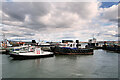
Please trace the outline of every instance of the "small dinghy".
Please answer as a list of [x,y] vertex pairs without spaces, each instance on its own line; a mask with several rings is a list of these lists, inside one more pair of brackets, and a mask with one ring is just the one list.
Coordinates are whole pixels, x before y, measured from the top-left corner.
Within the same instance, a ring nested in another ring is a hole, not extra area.
[[41,48],[35,48],[35,50],[34,51],[30,51],[24,52],[26,51],[21,51],[18,53],[10,53],[10,56],[14,58],[15,59],[30,59],[39,58],[48,57],[52,57],[53,55],[53,53],[51,52],[46,52],[41,50]]

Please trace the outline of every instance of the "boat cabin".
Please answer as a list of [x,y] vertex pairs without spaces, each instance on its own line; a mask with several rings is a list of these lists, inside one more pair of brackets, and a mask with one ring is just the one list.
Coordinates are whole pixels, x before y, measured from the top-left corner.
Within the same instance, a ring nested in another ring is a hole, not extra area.
[[59,47],[64,47],[73,48],[77,48],[78,45],[78,48],[81,48],[81,45],[74,42],[73,43],[69,42],[67,43],[61,43]]

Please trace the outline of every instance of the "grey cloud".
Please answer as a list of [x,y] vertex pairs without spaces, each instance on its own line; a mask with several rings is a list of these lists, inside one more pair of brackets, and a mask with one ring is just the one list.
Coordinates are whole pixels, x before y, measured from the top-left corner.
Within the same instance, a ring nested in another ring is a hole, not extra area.
[[8,34],[7,35],[7,36],[14,37],[24,37],[24,35],[20,35],[12,33]]
[[[32,25],[32,29],[36,29],[37,27],[37,29],[43,27],[45,28],[46,27],[42,25],[45,25],[41,23],[38,21],[38,18],[42,16],[47,14],[50,10],[50,6],[49,3],[37,3],[33,2],[35,3],[27,2],[21,2],[17,3],[19,2],[8,3],[4,2],[2,6],[3,8],[3,12],[9,16],[8,18],[4,16],[3,17],[3,23],[5,24],[12,25],[10,24],[12,23],[8,23],[4,21],[10,21],[15,22],[13,21],[17,22],[16,21],[24,23],[22,25],[18,25],[16,26],[21,26],[29,28],[31,28],[30,25],[31,27]],[[29,20],[31,21],[29,22],[25,22],[26,15],[29,15],[30,16]],[[15,25],[15,24],[11,24],[13,25]]]
[[0,30],[5,31],[9,31],[7,29],[3,28]]
[[[43,30],[43,34],[46,33],[54,31],[55,29],[58,30],[58,31],[55,32],[59,34],[60,30],[59,32],[59,29],[64,31],[68,29],[66,28],[70,29],[68,31],[70,34],[70,31],[74,30],[75,31],[74,29],[79,30],[79,26],[80,28],[81,26],[80,31],[81,29],[80,34],[82,36],[87,35],[84,37],[88,37],[88,35],[92,36],[95,30],[99,31],[97,32],[102,31],[97,35],[101,36],[104,35],[105,31],[104,33],[104,29],[99,27],[99,30],[97,26],[96,28],[93,23],[88,23],[88,19],[89,20],[91,21],[93,17],[91,19],[91,14],[98,13],[92,8],[96,7],[97,8],[100,6],[94,6],[91,3],[87,2],[66,3],[49,3],[37,2],[39,3],[32,2],[34,3],[28,2],[22,2],[16,3],[18,2],[5,3],[4,1],[2,8],[3,6],[3,11],[4,15],[2,15],[3,19],[2,19],[4,24],[10,25],[12,26],[16,26],[16,28],[12,27],[14,29],[13,31],[14,34],[9,34],[10,37],[27,37],[29,38],[31,36],[37,37],[35,36],[38,35],[42,33]],[[68,34],[63,33],[61,37],[61,39],[64,38],[68,38],[68,39],[72,38],[76,38],[80,35],[76,35]],[[9,26],[9,29],[3,29],[3,31],[8,30],[8,31],[11,30]],[[109,18],[113,21],[117,21],[113,18]],[[55,36],[51,35],[50,38],[55,38]],[[88,32],[83,31],[85,30],[88,31]],[[21,28],[25,28],[26,29],[21,29]],[[92,5],[93,7],[89,7]],[[50,14],[50,18],[49,16],[48,14]],[[18,34],[17,32],[18,30],[19,32]],[[73,34],[75,33],[77,32],[73,32]],[[8,17],[4,16],[7,15]],[[95,24],[97,21],[96,19]],[[16,23],[16,24],[14,23],[15,21]],[[84,23],[85,21],[87,23]],[[14,32],[15,29],[16,32]],[[53,31],[50,31],[51,29]],[[105,34],[106,35],[108,35],[109,34]],[[43,17],[46,16],[45,18]],[[76,24],[78,25],[73,25]],[[77,18],[76,16],[77,14]],[[83,20],[84,22],[82,22]],[[49,28],[50,30],[48,30]],[[42,37],[44,37],[43,35]],[[74,28],[75,27],[77,28]],[[93,30],[94,28],[94,31]],[[46,39],[46,36],[45,37]]]
[[[57,6],[56,7],[56,8],[61,10],[62,11],[69,11],[67,12],[78,14],[80,18],[81,17],[83,19],[88,19],[90,15],[87,15],[89,14],[87,13],[91,14],[91,11],[88,10],[90,9],[89,6],[91,5],[88,5],[92,2],[78,2],[72,3],[74,2],[71,2],[67,3],[58,3],[54,5],[59,5]],[[89,11],[90,12],[88,12],[88,11]]]
[[48,13],[49,11],[49,9],[50,7],[48,3],[37,3],[33,2],[35,3],[27,2],[13,2],[9,3],[5,2],[2,4],[3,9],[3,13],[4,12],[12,18],[16,20],[24,21],[25,17],[25,15],[29,14],[27,15],[38,16],[42,16]]
[[115,37],[120,37],[120,34],[114,34],[116,35],[110,34],[105,34],[103,35],[108,35],[112,37],[112,38]]
[[[20,21],[24,21],[25,16],[24,13],[24,7],[22,6],[18,3],[8,3],[4,2],[2,6],[2,8],[3,12],[7,14],[10,18],[11,19]],[[4,17],[3,16],[3,18],[4,18]]]
[[120,27],[120,17],[118,20],[118,27]]
[[22,40],[31,40],[32,42],[32,39],[30,38],[13,38],[15,39],[10,39],[14,41],[19,40],[17,41]]
[[[22,26],[28,28],[37,30],[42,29],[44,29],[48,27],[55,28],[67,28],[71,26],[69,25],[72,25],[74,21],[73,19],[73,22],[71,18],[70,20],[68,19],[66,20],[67,17],[65,16],[62,17],[61,13],[67,12],[70,13],[79,15],[80,18],[84,19],[88,19],[91,13],[91,11],[88,7],[90,3],[88,2],[71,3],[51,3],[37,2],[39,3],[33,2],[12,2],[10,3],[4,2],[2,8],[3,6],[3,12],[9,16],[9,18],[8,18],[4,16],[3,17],[3,23],[6,24],[10,24],[12,23],[7,23],[4,21],[13,21],[11,22],[18,21],[23,23],[19,25],[16,26]],[[45,15],[46,15],[51,12],[52,10],[53,12],[52,19],[53,17],[56,18],[53,20],[54,21],[48,24],[45,24],[38,20]],[[27,23],[25,20],[27,14],[29,16],[29,20]],[[56,20],[57,18],[62,18],[61,22],[60,22]],[[56,25],[51,25],[51,23],[53,23]],[[89,11],[89,16],[88,14]],[[14,25],[16,24],[11,24]]]
[[115,37],[120,37],[120,34],[114,34],[116,35],[111,35]]
[[59,39],[75,39],[77,37],[62,37]]
[[24,35],[29,36],[34,36],[36,34],[32,33],[24,33]]
[[28,28],[38,31],[42,30],[40,31],[42,31],[43,29],[44,31],[47,26],[41,23],[37,23],[39,24],[32,22],[34,23],[30,23],[29,25],[29,23],[21,27],[25,27]]
[[112,37],[112,34],[104,33],[104,35],[111,35]]
[[118,5],[118,16],[120,19],[120,2]]
[[70,26],[66,23],[62,23],[60,24],[56,24],[55,28],[69,28]]
[[117,22],[118,22],[118,19],[111,19],[108,21]]
[[101,9],[102,13],[100,18],[103,20],[109,20],[107,21],[118,23],[118,16],[119,12],[118,8],[119,10],[118,5],[114,5],[108,8]]

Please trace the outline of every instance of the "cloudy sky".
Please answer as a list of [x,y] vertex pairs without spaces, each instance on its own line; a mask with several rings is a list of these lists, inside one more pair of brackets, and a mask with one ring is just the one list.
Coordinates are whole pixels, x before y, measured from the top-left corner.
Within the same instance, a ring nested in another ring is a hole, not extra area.
[[38,40],[55,41],[60,41],[63,39],[71,39],[75,40],[78,39],[81,41],[89,41],[87,40],[93,37],[93,34],[97,39],[98,40],[117,40],[118,38],[118,13],[118,3],[116,2],[101,2],[97,1],[91,2],[15,2],[12,0],[6,0],[9,2],[3,2],[1,8],[0,13],[2,16],[2,23],[0,23],[0,25],[1,33],[5,33],[7,39],[14,40],[20,39],[23,40],[30,40],[34,39]]

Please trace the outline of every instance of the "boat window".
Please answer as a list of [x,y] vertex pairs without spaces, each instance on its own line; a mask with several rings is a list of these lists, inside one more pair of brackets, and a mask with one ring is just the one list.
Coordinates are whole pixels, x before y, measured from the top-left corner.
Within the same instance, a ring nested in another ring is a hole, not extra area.
[[69,44],[66,45],[69,46]]
[[75,44],[72,45],[75,46]]
[[15,49],[15,51],[19,51],[21,49]]
[[67,46],[64,44],[60,45],[63,46]]
[[70,47],[72,47],[72,44],[70,44]]

